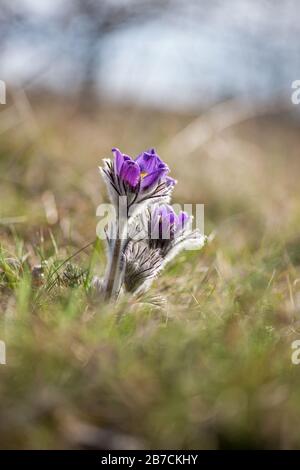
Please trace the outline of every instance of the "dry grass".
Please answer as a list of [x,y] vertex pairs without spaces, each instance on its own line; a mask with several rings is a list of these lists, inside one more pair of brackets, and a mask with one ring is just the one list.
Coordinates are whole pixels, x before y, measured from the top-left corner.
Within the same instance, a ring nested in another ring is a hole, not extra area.
[[[174,149],[175,136],[194,118],[132,109],[103,108],[93,116],[81,116],[69,105],[36,102],[23,124],[2,134],[0,148],[1,202],[0,300],[1,304],[0,339],[5,339],[7,347],[7,366],[0,366],[0,448],[269,448],[300,448],[298,424],[300,412],[300,368],[291,364],[291,341],[300,338],[300,245],[299,126],[286,115],[255,118],[212,135],[203,145],[186,153],[184,147]],[[64,260],[95,239],[96,207],[106,196],[96,168],[114,145],[132,154],[154,145],[168,163],[179,182],[174,193],[176,203],[206,203],[206,233],[215,232],[215,239],[201,252],[186,252],[170,265],[148,294],[138,299],[125,297],[116,305],[105,305],[92,298],[89,287],[89,273],[103,271],[105,259],[102,243],[95,243],[72,258],[73,268],[82,275],[83,283],[71,282],[66,277],[66,264],[58,270],[59,282],[54,271]],[[41,285],[30,275],[31,267],[44,261],[45,278]]]

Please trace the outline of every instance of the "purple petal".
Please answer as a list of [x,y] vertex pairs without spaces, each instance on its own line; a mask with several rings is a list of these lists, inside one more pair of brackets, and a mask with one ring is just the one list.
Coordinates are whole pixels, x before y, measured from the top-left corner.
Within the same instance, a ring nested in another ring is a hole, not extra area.
[[178,216],[176,227],[176,233],[183,231],[190,218],[190,216],[185,212],[181,211]]
[[170,212],[168,217],[169,219],[169,223],[172,225],[177,225],[178,221],[177,215],[172,211],[173,212]]
[[120,173],[120,179],[127,183],[128,184],[132,187],[135,188],[139,182],[140,178],[140,169],[137,163],[134,161],[130,159],[124,159],[123,165],[122,165]]
[[116,175],[120,175],[121,168],[124,161],[124,157],[120,150],[116,148],[113,148],[112,151],[114,155],[114,166]]
[[161,239],[161,240],[173,238],[176,233],[179,220],[171,205],[163,204],[165,205],[156,206],[151,215],[151,237],[154,239]]
[[151,235],[150,233],[151,239],[158,239],[159,237],[159,229],[161,218],[161,214],[160,207],[158,206],[154,206],[154,207],[151,211]]
[[154,148],[150,150],[142,153],[137,157],[136,161],[139,165],[141,169],[141,171],[149,174],[157,170],[162,166],[167,170],[169,171],[168,167],[167,166],[160,158],[156,153]]
[[113,148],[112,151],[114,155],[114,166],[116,175],[120,176],[121,169],[124,162],[124,161],[133,160],[128,155],[124,154],[122,154],[120,150],[117,148]]
[[170,206],[162,206],[161,212],[160,233],[160,238],[165,239],[170,239],[173,231],[174,216],[176,216],[173,210]]
[[162,221],[168,219],[168,215],[170,214],[170,206],[169,206],[165,204],[160,206],[160,217]]
[[173,236],[176,230],[176,228],[178,224],[178,217],[171,206],[167,206],[168,212],[167,221],[168,219],[169,229],[170,235]]
[[159,182],[159,180],[163,179],[166,175],[168,170],[166,168],[162,167],[158,169],[149,174],[142,179],[141,184],[141,188],[143,189],[147,189],[152,186],[153,186]]

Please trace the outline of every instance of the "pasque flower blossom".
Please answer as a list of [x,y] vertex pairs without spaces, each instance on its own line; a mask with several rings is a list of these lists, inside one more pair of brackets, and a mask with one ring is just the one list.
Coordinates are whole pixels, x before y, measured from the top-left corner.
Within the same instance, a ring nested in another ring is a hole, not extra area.
[[192,225],[193,217],[186,212],[182,211],[177,215],[170,205],[162,204],[164,205],[156,205],[149,211],[148,234],[148,243],[150,248],[154,249],[158,249],[163,259],[163,264],[164,264],[176,255],[181,250],[188,247],[200,248],[206,242],[206,237],[197,229],[193,230]]
[[113,151],[115,156],[114,165],[116,174],[123,182],[128,184],[133,189],[138,191],[147,189],[153,186],[160,181],[162,182],[165,180],[169,170],[168,166],[159,158],[154,149],[142,153],[133,161],[129,156],[122,154],[116,147]]
[[[192,217],[182,211],[177,214],[168,203],[171,193],[176,181],[169,176],[169,167],[161,159],[153,148],[140,154],[134,159],[115,148],[113,150],[114,160],[104,159],[104,166],[100,169],[107,185],[110,198],[115,207],[120,209],[120,198],[126,197],[126,216],[121,218],[119,209],[107,232],[108,256],[108,266],[104,280],[94,283],[104,292],[106,299],[117,298],[123,286],[129,292],[133,293],[146,289],[160,272],[168,261],[182,249],[188,246],[202,246],[206,238],[197,230],[192,230]],[[124,224],[127,229],[124,237]],[[116,238],[111,235],[117,234]]]
[[[125,271],[124,256],[125,251],[128,241],[124,236],[129,222],[133,216],[145,206],[161,201],[168,202],[172,189],[176,182],[168,176],[169,170],[168,166],[162,161],[154,149],[142,153],[134,159],[127,155],[122,153],[119,149],[115,148],[113,150],[114,157],[113,161],[109,159],[104,160],[104,166],[100,170],[106,183],[111,201],[118,210],[118,215],[107,233],[113,233],[117,234],[117,239],[108,239],[108,266],[105,278],[104,285],[105,294],[107,298],[118,296],[122,283]],[[126,201],[125,214],[119,215],[121,206],[124,213],[124,196]]]
[[[156,277],[168,262],[182,250],[186,248],[199,248],[203,246],[207,238],[196,229],[192,230],[192,216],[181,210],[177,215],[171,206],[166,204],[157,204],[148,209],[146,213],[141,214],[134,220],[132,230],[129,232],[132,238],[125,252],[127,262],[125,269],[125,288],[131,292],[141,291],[149,287],[154,278]],[[134,255],[139,252],[139,256]]]
[[134,159],[127,155],[122,153],[119,149],[113,147],[114,160],[104,160],[104,167],[100,169],[107,183],[111,200],[117,206],[120,196],[127,196],[127,204],[129,209],[133,204],[137,205],[146,201],[151,201],[155,202],[169,199],[173,186],[177,183],[174,179],[168,176],[169,170],[168,166],[163,162],[153,148],[140,154]]
[[181,211],[178,215],[174,212],[173,208],[169,205],[158,205],[153,208],[150,214],[150,238],[151,243],[154,247],[158,247],[163,248],[164,240],[174,240],[178,235],[182,233],[187,225],[191,218],[186,212]]

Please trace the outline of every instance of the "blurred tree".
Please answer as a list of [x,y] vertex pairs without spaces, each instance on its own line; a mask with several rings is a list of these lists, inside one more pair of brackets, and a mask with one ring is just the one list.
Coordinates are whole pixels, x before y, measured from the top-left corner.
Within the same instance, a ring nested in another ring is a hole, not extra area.
[[97,91],[97,77],[101,64],[101,47],[104,39],[110,34],[120,29],[137,23],[140,24],[149,21],[165,12],[171,3],[171,0],[105,0],[101,1],[97,0],[75,0],[66,12],[66,18],[70,17],[74,19],[74,15],[80,22],[83,27],[81,29],[81,35],[79,47],[82,52],[81,57],[81,71],[82,75],[79,99],[81,107],[89,109],[95,98]]
[[[35,10],[35,5],[29,1],[25,2],[18,0],[2,0],[0,12],[0,46],[3,52],[6,44],[15,38],[21,37],[26,40],[51,43],[60,37],[64,43],[64,52],[68,55],[67,60],[74,63],[76,74],[80,76],[78,97],[80,106],[87,110],[91,109],[95,100],[98,96],[97,79],[101,63],[102,46],[105,38],[110,34],[122,28],[128,27],[132,24],[141,24],[151,20],[166,12],[171,3],[175,4],[179,0],[67,0],[56,6],[55,15],[41,15],[37,18],[38,14]],[[45,72],[45,64],[37,72],[34,67],[32,76],[27,79],[25,85],[31,83],[39,73]]]
[[[54,83],[61,92],[78,90],[78,105],[90,111],[99,95],[100,72],[106,81],[110,79],[105,75],[103,54],[108,52],[107,39],[118,31],[158,21],[156,30],[160,35],[166,28],[178,43],[178,37],[186,39],[185,48],[178,47],[178,62],[179,74],[184,72],[184,86],[196,100],[203,94],[203,87],[212,90],[213,98],[219,100],[247,91],[251,82],[251,94],[260,83],[265,94],[268,86],[273,90],[285,87],[289,89],[292,81],[298,78],[297,73],[300,62],[297,46],[300,28],[296,13],[298,0],[285,0],[281,2],[252,0],[230,0],[226,3],[219,0],[46,0],[1,0],[0,17],[0,53],[9,55],[17,49],[23,51],[22,46],[30,50],[29,57],[34,58],[28,67],[29,73],[22,83],[24,87],[38,85],[45,88]],[[162,65],[162,77],[166,68],[169,64]],[[127,73],[122,70],[115,70],[116,74]],[[144,79],[141,73],[141,87]]]

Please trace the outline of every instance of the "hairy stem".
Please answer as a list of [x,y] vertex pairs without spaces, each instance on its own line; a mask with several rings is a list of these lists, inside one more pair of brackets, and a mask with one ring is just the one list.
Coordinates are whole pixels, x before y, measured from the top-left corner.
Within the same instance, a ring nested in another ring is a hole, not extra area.
[[109,300],[113,298],[117,298],[119,292],[121,281],[120,277],[122,276],[121,262],[123,241],[120,235],[119,230],[117,230],[117,234],[112,251],[111,259],[105,282],[105,299]]

